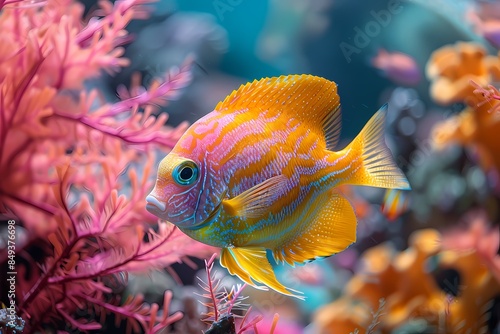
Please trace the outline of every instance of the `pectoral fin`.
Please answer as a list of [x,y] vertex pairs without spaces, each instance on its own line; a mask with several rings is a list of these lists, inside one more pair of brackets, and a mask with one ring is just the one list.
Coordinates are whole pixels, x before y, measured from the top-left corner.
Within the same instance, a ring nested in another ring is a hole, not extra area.
[[284,192],[284,188],[286,184],[287,178],[283,175],[279,175],[270,178],[263,182],[245,191],[239,195],[231,199],[222,202],[225,211],[234,216],[240,216],[250,218],[258,218],[268,212],[269,207],[272,203],[274,198],[279,194]]
[[[261,248],[225,248],[222,250],[220,262],[223,267],[227,268],[230,274],[236,275],[246,283],[259,289],[267,290],[268,287],[283,294],[295,297],[303,300],[305,297],[297,295],[301,292],[286,287],[279,282],[276,277],[273,268],[267,259],[265,249]],[[259,286],[254,282],[262,283],[267,286]]]

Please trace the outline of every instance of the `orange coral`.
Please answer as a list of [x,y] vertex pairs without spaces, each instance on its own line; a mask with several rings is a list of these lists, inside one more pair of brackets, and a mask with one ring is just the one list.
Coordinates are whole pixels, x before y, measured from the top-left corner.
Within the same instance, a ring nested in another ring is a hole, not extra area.
[[432,133],[433,142],[436,148],[441,148],[450,143],[454,143],[465,146],[469,146],[477,149],[483,168],[489,170],[493,168],[500,172],[500,142],[498,135],[500,131],[500,122],[497,114],[492,112],[499,107],[500,101],[493,98],[488,90],[481,88],[496,80],[500,80],[500,57],[486,55],[486,51],[479,45],[472,43],[458,43],[454,46],[446,46],[434,52],[427,65],[427,75],[432,80],[431,95],[438,103],[447,104],[455,102],[465,102],[468,106],[463,112],[436,125]]
[[487,56],[484,48],[480,44],[460,42],[452,46],[445,46],[435,51],[431,56],[427,64],[426,71],[427,76],[431,81],[431,95],[434,100],[441,104],[448,104],[456,102],[468,101],[470,97],[474,96],[473,92],[474,88],[470,84],[471,79],[481,85],[485,85],[495,80],[500,79],[500,58],[493,56]]
[[362,334],[366,333],[365,327],[366,329],[369,325],[371,319],[370,313],[365,304],[353,302],[349,297],[341,297],[335,302],[325,306],[318,311],[315,316],[314,321],[317,325],[316,331],[318,334],[339,333],[348,333],[352,332],[356,329]]
[[[321,333],[328,333],[347,332],[366,328],[371,319],[370,310],[376,310],[380,299],[385,299],[386,303],[378,327],[384,334],[407,324],[411,321],[424,321],[427,325],[441,328],[443,333],[478,333],[484,325],[484,307],[500,290],[500,286],[476,252],[461,253],[442,249],[440,243],[440,235],[436,230],[429,229],[415,232],[410,239],[410,247],[402,253],[396,253],[389,244],[382,244],[367,251],[362,257],[363,269],[354,276],[347,286],[345,295],[340,299],[318,311],[315,317],[315,323]],[[437,260],[440,269],[452,268],[458,271],[461,277],[460,284],[461,288],[455,300],[451,303],[445,292],[439,288],[435,280],[428,271],[428,264],[431,259]],[[346,315],[346,312],[332,312],[332,310],[344,310],[348,309],[357,310],[353,315]]]
[[466,228],[458,227],[446,232],[443,237],[442,243],[443,249],[455,251],[462,251],[467,252],[471,250],[476,250],[478,255],[481,259],[489,268],[496,280],[500,283],[500,256],[498,253],[500,246],[500,231],[497,226],[490,226],[485,212],[479,211],[469,213],[466,217]]
[[[479,97],[470,97],[468,102],[472,104],[459,114],[437,124],[432,131],[433,142],[438,149],[452,143],[475,148],[479,154],[481,164],[485,170],[495,169],[500,172],[500,142],[499,138],[500,130],[500,119],[497,113],[493,112],[500,106],[500,101],[488,98],[481,93]],[[473,89],[473,85],[469,84]]]

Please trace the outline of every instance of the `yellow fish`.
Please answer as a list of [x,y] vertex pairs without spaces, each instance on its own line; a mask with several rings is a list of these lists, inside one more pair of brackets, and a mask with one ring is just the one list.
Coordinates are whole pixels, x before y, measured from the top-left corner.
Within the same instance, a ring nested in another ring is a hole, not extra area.
[[386,106],[378,111],[354,140],[344,150],[333,151],[338,141],[341,124],[340,103],[336,84],[326,79],[310,75],[291,75],[264,79],[243,85],[218,104],[214,110],[193,124],[181,138],[171,152],[160,162],[156,185],[147,199],[147,209],[155,215],[176,225],[189,236],[203,243],[222,248],[220,261],[223,266],[249,284],[258,288],[267,288],[256,284],[261,283],[281,293],[301,298],[300,292],[286,287],[278,281],[266,256],[266,250],[271,251],[276,261],[295,265],[340,252],[356,240],[356,217],[350,204],[336,188],[343,184],[361,185],[397,189],[410,189],[405,177],[395,164],[384,141],[384,125]]

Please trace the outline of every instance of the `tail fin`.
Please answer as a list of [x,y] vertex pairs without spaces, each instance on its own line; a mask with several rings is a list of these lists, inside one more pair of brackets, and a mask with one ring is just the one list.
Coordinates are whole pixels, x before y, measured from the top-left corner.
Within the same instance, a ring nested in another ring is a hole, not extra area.
[[350,149],[357,154],[360,154],[362,161],[346,183],[357,185],[369,186],[394,189],[411,189],[409,184],[405,176],[395,163],[389,150],[385,143],[384,136],[384,127],[385,117],[387,110],[387,103],[371,118],[362,130],[346,149]]

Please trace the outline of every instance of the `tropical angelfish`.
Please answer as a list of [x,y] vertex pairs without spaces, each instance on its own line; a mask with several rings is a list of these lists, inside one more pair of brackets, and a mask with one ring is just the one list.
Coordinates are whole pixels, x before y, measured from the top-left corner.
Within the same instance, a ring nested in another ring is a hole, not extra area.
[[333,151],[339,139],[341,114],[337,86],[334,82],[312,75],[291,75],[264,79],[243,85],[216,106],[215,110],[194,123],[181,138],[171,152],[160,162],[156,184],[151,194],[147,196],[147,209],[160,218],[178,226],[185,234],[203,243],[222,248],[220,263],[232,273],[254,287],[266,289],[261,283],[281,293],[301,298],[300,292],[286,287],[278,281],[266,256],[266,251],[270,251],[276,261],[294,265],[333,255],[344,250],[356,240],[356,216],[350,203],[337,189],[338,185],[347,184],[409,190],[409,183],[394,162],[384,141],[383,132],[386,109],[385,105],[375,114],[356,138],[343,150]]

